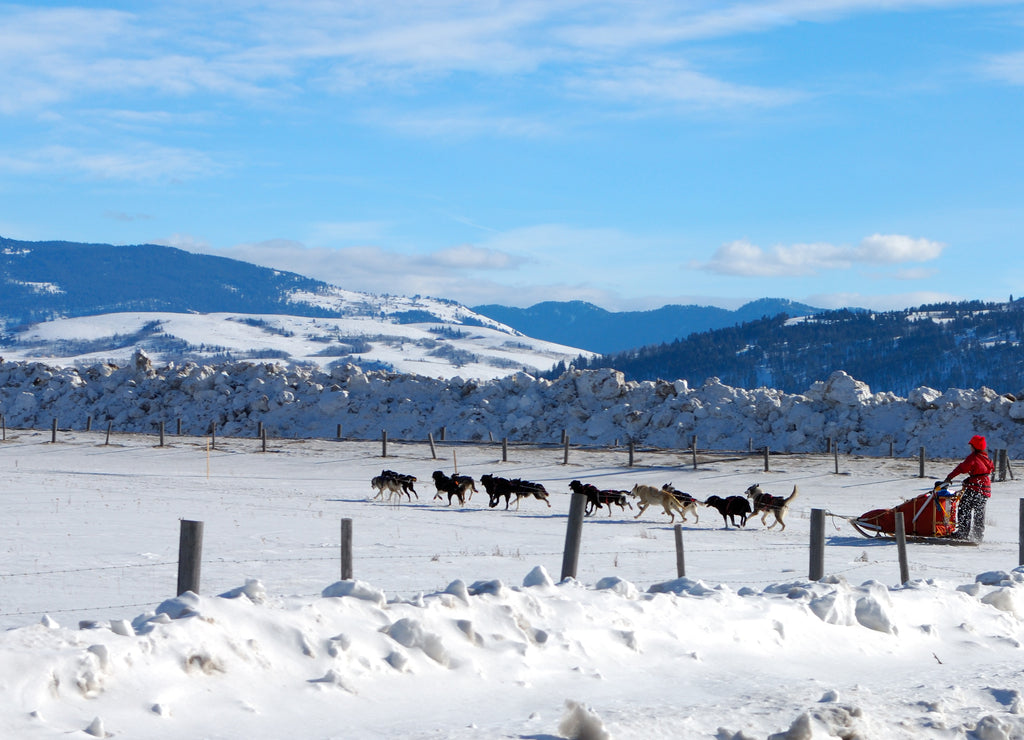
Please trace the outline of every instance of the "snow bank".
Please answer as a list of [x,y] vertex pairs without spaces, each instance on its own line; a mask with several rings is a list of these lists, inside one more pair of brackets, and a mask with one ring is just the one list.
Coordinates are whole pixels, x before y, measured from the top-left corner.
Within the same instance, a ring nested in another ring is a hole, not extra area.
[[905,399],[890,393],[872,393],[867,385],[839,370],[799,395],[768,388],[746,389],[729,387],[714,378],[693,389],[685,381],[628,382],[615,370],[569,371],[552,382],[521,373],[485,382],[366,371],[351,365],[329,371],[295,365],[241,362],[216,365],[172,364],[156,368],[140,350],[128,366],[51,367],[42,363],[0,362],[0,410],[11,427],[47,428],[55,417],[62,427],[83,428],[89,417],[99,429],[109,423],[115,431],[153,433],[162,420],[170,425],[182,418],[184,433],[204,435],[215,422],[218,434],[252,437],[261,421],[273,437],[333,437],[340,423],[346,437],[372,439],[385,430],[392,439],[420,439],[444,426],[450,439],[474,441],[492,438],[539,443],[558,441],[564,429],[574,443],[604,445],[633,442],[667,448],[688,447],[696,434],[701,448],[731,450],[765,446],[779,452],[819,452],[831,437],[844,454],[887,455],[891,441],[898,456],[915,455],[923,445],[931,456],[958,457],[966,451],[966,440],[976,432],[988,436],[990,447],[1009,450],[1012,456],[1024,455],[1024,437],[1017,432],[1024,421],[1023,403],[984,387],[979,390],[918,388]]
[[[635,589],[589,589],[570,579],[556,586],[536,568],[519,587],[486,587],[459,599],[449,589],[410,600],[366,598],[379,592],[370,585],[341,582],[325,589],[321,599],[252,601],[247,594],[266,590],[253,582],[220,597],[201,597],[189,592],[137,617],[127,629],[101,623],[86,629],[65,629],[52,620],[0,634],[4,689],[19,712],[4,714],[10,732],[50,737],[81,731],[95,736],[178,737],[207,736],[214,725],[232,737],[276,737],[301,715],[303,737],[336,736],[325,730],[344,717],[347,736],[364,736],[370,727],[393,736],[410,736],[401,719],[417,724],[424,737],[441,717],[451,732],[474,708],[501,703],[523,717],[529,710],[533,732],[500,732],[506,736],[608,740],[613,737],[674,736],[734,738],[917,737],[1020,737],[1024,731],[1021,692],[1013,686],[1022,625],[989,605],[995,593],[1020,602],[1024,571],[987,575],[964,589],[925,580],[890,589],[873,581],[857,587],[839,577],[734,591],[682,578],[640,593]],[[765,662],[794,667],[784,690],[761,675]],[[742,687],[743,701],[721,695],[723,680]],[[814,607],[827,601],[857,618],[830,619],[838,610]],[[216,715],[203,714],[214,691],[222,700]],[[846,665],[848,676],[834,683],[834,665]],[[973,670],[989,682],[978,690]],[[470,736],[497,736],[485,728]]]

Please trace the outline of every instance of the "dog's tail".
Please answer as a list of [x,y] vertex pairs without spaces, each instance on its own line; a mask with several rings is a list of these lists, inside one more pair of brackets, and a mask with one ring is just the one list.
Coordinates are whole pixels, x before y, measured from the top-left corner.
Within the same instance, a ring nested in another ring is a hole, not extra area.
[[792,493],[786,498],[784,503],[787,505],[791,503],[798,495],[798,488],[795,484]]

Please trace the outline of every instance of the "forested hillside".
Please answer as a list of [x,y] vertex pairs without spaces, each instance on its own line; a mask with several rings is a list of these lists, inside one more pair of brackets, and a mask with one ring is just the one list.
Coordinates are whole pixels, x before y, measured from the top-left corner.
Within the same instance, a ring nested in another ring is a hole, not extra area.
[[[990,387],[1003,393],[1024,390],[1024,302],[1011,300],[1005,303],[968,302],[928,305],[913,309],[881,313],[841,310],[797,318],[784,315],[752,321],[733,327],[694,334],[679,340],[575,362],[579,368],[614,367],[633,380],[682,379],[697,384],[716,376],[729,385],[750,388],[765,386],[796,394],[840,369],[869,384],[873,391],[889,391],[902,395],[923,384],[937,389]],[[556,376],[565,368],[558,366],[551,375]]]

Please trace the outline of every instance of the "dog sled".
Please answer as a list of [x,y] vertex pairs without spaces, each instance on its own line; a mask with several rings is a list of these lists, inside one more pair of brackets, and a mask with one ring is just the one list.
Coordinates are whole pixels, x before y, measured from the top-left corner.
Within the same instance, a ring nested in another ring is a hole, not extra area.
[[945,481],[936,481],[931,491],[908,500],[893,508],[871,510],[855,518],[848,519],[855,530],[864,537],[873,538],[896,537],[896,513],[903,513],[904,533],[908,542],[942,543],[960,545],[977,545],[974,541],[956,537],[957,509],[960,499],[960,491],[950,491]]

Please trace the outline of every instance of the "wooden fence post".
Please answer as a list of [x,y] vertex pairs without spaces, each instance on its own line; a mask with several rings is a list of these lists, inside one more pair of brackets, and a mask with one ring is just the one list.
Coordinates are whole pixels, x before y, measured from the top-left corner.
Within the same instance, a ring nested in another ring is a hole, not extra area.
[[442,442],[446,441],[446,427],[442,426],[440,430],[440,441],[443,441]]
[[560,580],[576,577],[584,516],[587,500],[585,494],[572,493],[571,499]]
[[825,509],[811,509],[809,581],[817,581],[824,577],[825,525]]
[[90,432],[91,431],[92,423],[92,417],[90,414],[87,418],[85,430],[86,432]]
[[176,436],[181,436],[182,434],[182,419],[178,416],[177,421]]
[[51,443],[56,443],[57,439],[57,433],[58,421],[55,417],[52,422],[51,437]]
[[432,432],[428,432],[428,439],[432,457],[435,461],[437,458],[435,444]]
[[257,439],[263,438],[264,426],[262,421],[258,421],[257,426]]
[[563,465],[567,465],[569,461],[569,457],[570,439],[567,433],[564,437],[564,450]]
[[833,449],[834,461],[834,470],[835,474],[839,474],[838,446],[839,445],[835,444]]
[[889,457],[890,459],[894,457],[894,441],[890,439],[889,446]]
[[691,440],[692,462],[692,466],[695,471],[698,467],[697,458],[697,436],[693,435]]
[[338,423],[340,424],[337,424],[337,429],[336,438],[339,440],[343,439],[342,438],[342,424]]
[[177,595],[190,591],[199,594],[203,534],[203,522],[182,519],[180,528]]
[[266,452],[267,446],[267,431],[265,425],[261,430],[262,452]]
[[998,480],[1001,482],[1005,482],[1007,477],[1008,463],[1008,453],[1006,449],[1001,449],[998,454],[999,470]]
[[108,428],[107,426],[105,445],[109,445],[110,441],[112,425],[112,421],[108,421]]
[[159,425],[159,447],[163,447],[165,443],[165,422],[160,420]]
[[635,443],[631,440],[629,443],[628,450],[629,454],[628,461],[628,467],[633,467],[634,461]]
[[767,445],[764,448],[764,472],[770,472],[770,451]]
[[352,535],[353,531],[351,518],[343,518],[341,521],[341,580],[353,580],[353,558]]
[[387,457],[387,430],[382,430],[381,440],[382,442],[382,457],[385,458]]
[[683,543],[682,528],[679,523],[674,526],[674,534],[676,554],[677,577],[682,578],[686,576]]
[[833,445],[833,438],[831,437],[827,437],[826,440],[826,454],[830,453],[832,451]]
[[502,443],[502,462],[507,462],[508,444],[508,438],[503,436]]
[[215,421],[211,421],[210,428],[211,444],[211,448],[214,449],[216,448],[216,436],[217,426]]
[[925,446],[920,446],[919,455],[919,477],[924,479],[925,475],[925,465],[926,453]]
[[5,415],[0,414],[0,425],[2,425],[2,440],[6,442],[6,420]]
[[900,581],[901,585],[906,584],[909,580],[909,568],[907,559],[906,536],[904,514],[901,510],[895,513],[895,533],[900,571]]
[[1019,548],[1018,565],[1024,565],[1024,498],[1019,500],[1019,517],[1018,532]]

